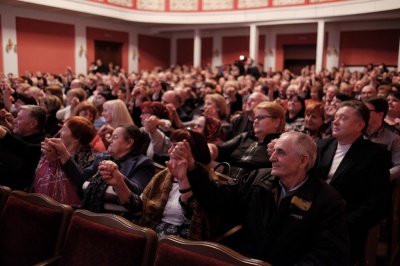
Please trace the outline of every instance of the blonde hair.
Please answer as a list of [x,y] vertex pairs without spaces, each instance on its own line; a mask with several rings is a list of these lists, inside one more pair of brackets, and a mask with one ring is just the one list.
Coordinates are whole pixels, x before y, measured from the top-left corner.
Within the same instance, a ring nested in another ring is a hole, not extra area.
[[209,99],[216,103],[217,106],[219,110],[218,111],[218,117],[222,120],[227,120],[229,116],[230,112],[229,107],[226,102],[225,98],[219,94],[215,93],[211,94],[207,94],[204,99],[205,101],[208,99]]
[[280,120],[277,130],[277,133],[280,133],[285,132],[285,125],[286,121],[285,116],[285,110],[280,104],[273,102],[267,102],[265,101],[260,103],[254,108],[254,112],[257,110],[262,109],[268,112],[270,116],[271,116],[275,118],[279,118]]
[[297,95],[299,92],[299,86],[295,84],[290,84],[287,89],[287,91],[290,90],[294,90]]
[[45,92],[49,92],[52,96],[53,95],[57,96],[62,104],[63,106],[64,102],[64,98],[62,88],[61,86],[54,84],[52,85],[48,85],[50,86],[45,87]]
[[86,92],[81,88],[73,88],[75,89],[71,89],[66,93],[72,95],[73,97],[77,97],[79,100],[79,102],[86,100]]
[[233,87],[237,93],[237,90],[238,92],[240,86],[238,82],[236,81],[230,80],[232,81],[226,81],[223,88],[224,93],[225,91],[228,87]]
[[125,103],[122,101],[118,99],[114,100],[112,100],[106,101],[103,105],[103,110],[105,106],[112,114],[112,119],[111,126],[115,128],[121,125],[134,125],[134,123]]
[[61,108],[62,104],[60,100],[57,96],[53,95],[46,95],[48,96],[39,99],[39,102],[45,104],[48,110],[48,114],[56,114],[59,109]]

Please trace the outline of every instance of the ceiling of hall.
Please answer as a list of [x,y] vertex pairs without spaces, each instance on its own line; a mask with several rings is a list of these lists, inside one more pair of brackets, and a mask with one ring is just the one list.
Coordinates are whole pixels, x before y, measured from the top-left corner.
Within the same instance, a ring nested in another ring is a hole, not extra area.
[[[27,0],[23,1],[13,0],[0,0],[0,5],[7,5],[17,7],[19,8],[32,9],[59,14],[109,22],[116,23],[132,24],[132,26],[137,26],[150,29],[148,30],[153,33],[158,33],[174,31],[180,31],[193,30],[194,28],[207,29],[242,27],[250,24],[253,22],[243,23],[214,23],[210,24],[204,23],[168,23],[168,21],[161,23],[148,22],[128,20],[114,17],[90,13],[90,8],[84,10],[84,12],[50,6],[51,1],[40,1],[42,4],[37,4],[38,1],[31,1]],[[323,19],[327,22],[339,22],[343,23],[355,21],[363,21],[367,22],[381,20],[400,20],[400,8],[392,10],[355,15],[330,16]],[[309,20],[305,19],[297,20],[268,20],[264,22],[256,22],[255,24],[260,26],[292,24],[313,23],[322,18],[315,18]],[[146,13],[141,11],[130,11],[139,13],[142,15]],[[150,12],[149,17],[154,16],[154,13]],[[82,3],[82,1],[71,1],[74,2],[78,2]],[[386,2],[391,0],[382,0]],[[202,14],[196,14],[197,17]]]

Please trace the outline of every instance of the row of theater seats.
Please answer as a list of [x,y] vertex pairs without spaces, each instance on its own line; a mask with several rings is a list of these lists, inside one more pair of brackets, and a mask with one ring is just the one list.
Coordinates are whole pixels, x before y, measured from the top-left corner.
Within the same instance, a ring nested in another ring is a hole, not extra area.
[[363,266],[385,265],[390,266],[396,266],[400,265],[400,231],[399,233],[400,224],[399,220],[400,216],[400,184],[397,180],[392,182],[391,187],[391,206],[387,217],[380,223],[371,229],[369,231],[366,242],[363,259],[359,264]]
[[166,236],[158,239],[156,233],[151,229],[138,226],[119,216],[111,214],[96,214],[86,210],[73,210],[70,206],[61,204],[42,194],[30,194],[20,191],[11,191],[8,187],[0,187],[0,265],[130,265],[156,265],[160,266],[168,265],[271,265],[265,262],[247,258],[228,248],[216,243],[186,240],[173,236]]

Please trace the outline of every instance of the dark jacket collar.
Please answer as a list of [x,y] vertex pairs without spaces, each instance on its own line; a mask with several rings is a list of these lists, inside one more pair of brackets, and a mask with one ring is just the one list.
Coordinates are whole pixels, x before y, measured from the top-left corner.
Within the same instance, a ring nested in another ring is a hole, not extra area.
[[[267,144],[271,142],[271,140],[275,139],[280,137],[281,133],[271,133],[273,134],[268,134],[264,139],[262,143],[263,144]],[[255,140],[258,140],[256,136],[255,135],[254,131],[249,131],[247,135],[251,138]]]
[[39,143],[43,141],[44,141],[45,137],[46,136],[44,132],[40,132],[27,136],[21,137],[19,138],[28,143],[35,143],[33,144]]

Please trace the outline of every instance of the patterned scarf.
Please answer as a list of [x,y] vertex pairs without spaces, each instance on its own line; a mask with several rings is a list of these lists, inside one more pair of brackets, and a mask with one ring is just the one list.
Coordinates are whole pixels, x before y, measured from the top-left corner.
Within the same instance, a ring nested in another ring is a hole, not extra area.
[[215,141],[217,140],[221,140],[224,138],[224,134],[222,128],[221,122],[218,120],[214,118],[209,116],[205,116],[205,126],[203,132],[203,133],[206,138],[207,142]]
[[[99,171],[92,177],[90,182],[84,194],[82,208],[86,209],[93,212],[98,213],[103,212],[104,206],[105,193],[108,187],[108,183],[104,181]],[[118,159],[110,158],[110,160],[114,161],[118,165],[118,169],[120,169],[122,163],[126,161],[130,155],[130,153]]]
[[[154,176],[144,190],[142,195],[143,207],[143,214],[137,224],[141,226],[148,227],[154,229],[161,221],[165,206],[169,198],[169,195],[172,188],[173,181],[173,177],[167,168]],[[194,208],[189,231],[188,239],[195,240],[209,240],[215,237],[216,230],[216,226],[219,220],[219,217],[206,214],[197,203],[196,203]],[[213,178],[218,178],[211,169],[207,169]]]
[[169,195],[172,188],[173,177],[167,168],[162,171],[156,174],[151,180],[144,190],[142,195],[143,207],[143,214],[141,218],[138,223],[139,225],[151,228],[153,228],[160,223],[164,210],[166,204],[169,198]]
[[85,145],[74,155],[74,159],[81,169],[85,168],[87,166],[92,164],[95,158],[95,153],[91,147],[90,145]]

